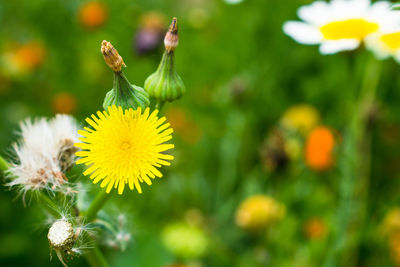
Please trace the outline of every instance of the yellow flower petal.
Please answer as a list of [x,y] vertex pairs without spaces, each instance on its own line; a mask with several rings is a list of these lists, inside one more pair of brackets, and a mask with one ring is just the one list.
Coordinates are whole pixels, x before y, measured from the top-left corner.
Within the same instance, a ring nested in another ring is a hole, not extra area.
[[100,187],[106,187],[106,193],[110,192],[113,187],[118,190],[119,195],[123,193],[126,183],[132,191],[135,187],[140,194],[142,192],[140,183],[144,182],[151,186],[152,183],[150,178],[162,177],[162,173],[157,169],[165,165],[170,165],[169,160],[173,160],[173,156],[164,153],[175,146],[172,144],[165,144],[165,142],[171,139],[171,135],[173,131],[169,123],[165,123],[166,117],[157,118],[158,111],[156,110],[150,113],[150,109],[146,108],[143,112],[139,107],[137,110],[130,109],[124,110],[121,107],[111,106],[108,111],[98,112],[85,120],[93,129],[85,127],[79,131],[81,143],[74,144],[84,150],[76,152],[76,156],[81,157],[77,162],[77,164],[91,165],[83,174],[88,175],[93,179],[93,183],[97,183],[101,181]]

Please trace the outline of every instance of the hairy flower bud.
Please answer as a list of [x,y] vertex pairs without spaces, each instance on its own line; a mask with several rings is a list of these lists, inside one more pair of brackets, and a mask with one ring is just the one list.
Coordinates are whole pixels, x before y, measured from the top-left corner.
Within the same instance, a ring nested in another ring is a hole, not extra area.
[[144,89],[149,93],[150,97],[162,102],[167,101],[173,101],[180,98],[184,94],[186,90],[182,80],[175,70],[174,63],[174,50],[178,43],[178,34],[177,21],[175,17],[171,24],[168,32],[165,37],[164,41],[166,50],[165,51],[159,66],[157,70],[147,78],[144,85]]
[[174,17],[167,33],[164,39],[164,43],[166,51],[169,52],[174,51],[177,46],[179,42],[178,29],[177,23],[177,19]]
[[103,40],[101,46],[101,52],[107,65],[115,72],[117,72],[121,71],[122,66],[126,66],[122,58],[119,54],[117,50],[113,47],[111,43],[106,41],[107,40]]

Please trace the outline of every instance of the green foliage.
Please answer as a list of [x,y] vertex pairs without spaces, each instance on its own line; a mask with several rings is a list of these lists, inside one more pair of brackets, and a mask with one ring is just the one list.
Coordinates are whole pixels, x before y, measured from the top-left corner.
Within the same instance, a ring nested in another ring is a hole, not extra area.
[[[224,1],[152,0],[103,0],[109,14],[104,24],[94,29],[85,28],[79,18],[79,9],[84,1],[40,0],[0,1],[0,51],[2,55],[0,67],[0,147],[3,155],[7,155],[11,145],[17,138],[18,123],[26,117],[51,116],[67,108],[82,123],[86,116],[102,109],[103,98],[113,83],[113,77],[100,52],[101,40],[106,39],[113,43],[126,63],[125,75],[141,87],[147,78],[156,69],[163,51],[160,47],[144,55],[136,54],[134,47],[134,35],[141,27],[141,17],[151,11],[158,11],[166,17],[165,31],[170,18],[175,15],[179,21],[180,43],[175,56],[175,66],[186,87],[186,95],[181,99],[165,105],[164,112],[174,128],[175,159],[171,167],[163,168],[164,177],[155,181],[151,187],[143,186],[143,194],[129,191],[121,196],[114,196],[100,216],[117,218],[120,212],[125,213],[132,241],[125,251],[111,250],[107,245],[109,240],[103,240],[102,247],[111,266],[164,266],[178,262],[203,266],[323,266],[333,247],[333,240],[337,233],[340,192],[343,186],[343,165],[337,164],[327,172],[311,171],[304,162],[303,153],[279,170],[265,170],[260,152],[269,133],[279,125],[279,120],[286,109],[294,104],[307,103],[315,107],[322,115],[321,123],[335,129],[338,141],[336,158],[342,156],[342,140],[346,132],[369,53],[362,50],[321,57],[316,47],[299,45],[281,32],[284,21],[296,19],[296,9],[310,0],[284,0],[278,1],[246,0],[236,5],[228,5]],[[383,238],[380,229],[385,213],[400,203],[398,191],[400,184],[399,154],[400,150],[400,92],[399,65],[391,59],[384,62],[378,94],[378,116],[371,133],[371,177],[365,205],[365,217],[357,230],[362,231],[352,252],[358,266],[394,266],[387,240]],[[3,185],[0,195],[0,266],[62,266],[54,259],[50,262],[46,233],[46,220],[37,204],[28,197],[27,206]],[[261,232],[253,233],[239,228],[235,222],[235,210],[245,198],[255,194],[267,194],[286,206],[286,215],[282,220]],[[197,259],[179,258],[168,249],[161,237],[167,226],[179,222],[191,223],[202,230],[208,239],[207,251]],[[28,72],[11,68],[7,57],[15,45],[38,41],[45,50],[43,62]],[[316,239],[308,238],[304,228],[311,218],[319,218],[325,225],[325,235]],[[82,173],[81,167],[76,166],[67,174],[71,179],[80,181],[90,197],[94,197],[97,189]],[[69,266],[87,266],[82,256],[69,262]],[[70,99],[62,98],[60,93],[68,93]],[[300,136],[302,146],[305,138]],[[84,205],[86,200],[77,200]]]

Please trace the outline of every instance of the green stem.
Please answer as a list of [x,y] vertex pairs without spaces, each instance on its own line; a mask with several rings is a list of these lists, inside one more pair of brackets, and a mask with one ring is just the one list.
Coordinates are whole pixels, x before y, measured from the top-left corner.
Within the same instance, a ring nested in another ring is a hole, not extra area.
[[[103,190],[100,190],[88,209],[83,215],[86,223],[90,223],[96,219],[97,214],[105,204],[111,195],[108,192],[107,194],[105,189],[101,189]],[[99,248],[95,244],[94,247],[90,250],[85,253],[85,255],[86,259],[90,266],[95,267],[107,267],[108,265],[102,253]]]
[[101,251],[98,247],[97,245],[94,245],[91,250],[89,250],[84,254],[89,266],[94,267],[107,267],[109,266],[106,260]]
[[58,208],[56,204],[47,196],[43,193],[39,191],[36,196],[37,196],[37,198],[38,202],[42,204],[42,207],[44,207],[48,213],[52,215],[55,218],[59,218],[61,213],[61,212],[58,211]]
[[164,101],[157,101],[156,106],[155,104],[155,109],[157,109],[160,113],[165,103]]
[[85,218],[85,222],[87,223],[91,222],[96,218],[97,214],[104,205],[108,199],[109,199],[110,195],[108,192],[107,194],[105,188],[104,190],[100,190],[99,192],[89,207],[87,211],[83,214]]
[[369,111],[375,99],[381,71],[381,63],[372,57],[366,66],[361,86],[361,90],[352,115],[349,126],[344,136],[343,150],[338,163],[342,178],[340,186],[340,199],[337,217],[337,229],[334,239],[334,244],[328,256],[325,266],[338,266],[345,262],[352,266],[356,265],[358,254],[358,247],[361,237],[367,209],[368,188],[370,177],[371,158],[370,143],[371,141],[368,127],[369,119]]

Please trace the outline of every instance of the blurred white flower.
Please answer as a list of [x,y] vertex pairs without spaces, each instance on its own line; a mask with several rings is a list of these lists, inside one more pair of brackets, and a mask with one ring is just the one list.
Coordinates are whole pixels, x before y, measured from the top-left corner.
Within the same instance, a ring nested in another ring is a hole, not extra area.
[[19,186],[24,194],[29,190],[47,189],[56,190],[62,185],[66,183],[66,178],[64,174],[72,165],[75,159],[74,156],[76,149],[73,145],[77,140],[77,126],[75,120],[71,117],[67,115],[58,115],[49,121],[43,118],[33,122],[29,119],[21,123],[21,141],[13,146],[17,159],[17,163],[11,165],[9,172],[10,181],[8,186]]
[[245,0],[224,0],[225,3],[233,5],[238,4],[244,1]]
[[283,26],[283,31],[297,42],[308,45],[320,44],[320,54],[333,54],[342,51],[353,50],[359,47],[366,37],[379,31],[384,31],[391,28],[395,25],[399,25],[400,19],[400,13],[391,9],[391,3],[387,1],[379,1],[371,4],[370,0],[332,0],[331,2],[317,1],[311,4],[299,8],[297,14],[305,22],[293,21],[286,22]]
[[398,27],[395,29],[377,33],[370,36],[366,39],[366,46],[369,50],[373,52],[375,56],[379,59],[385,59],[391,56],[400,64],[400,27]]

